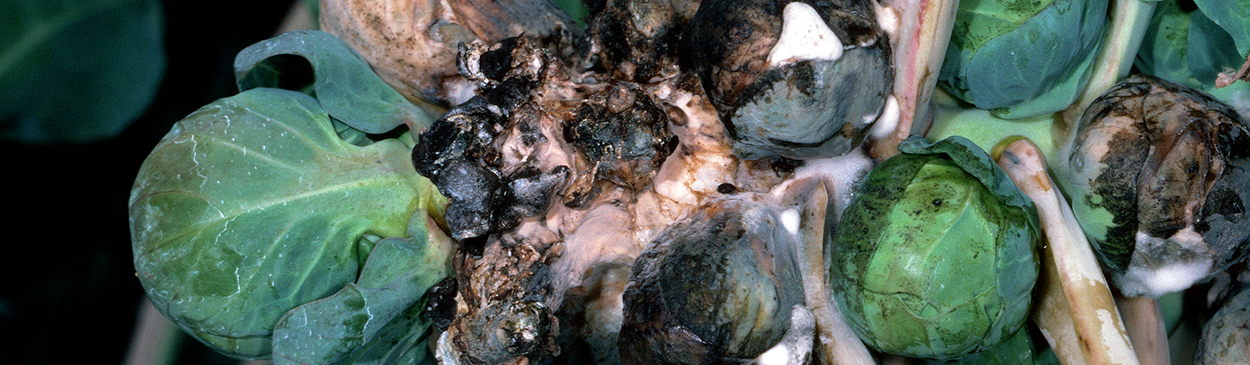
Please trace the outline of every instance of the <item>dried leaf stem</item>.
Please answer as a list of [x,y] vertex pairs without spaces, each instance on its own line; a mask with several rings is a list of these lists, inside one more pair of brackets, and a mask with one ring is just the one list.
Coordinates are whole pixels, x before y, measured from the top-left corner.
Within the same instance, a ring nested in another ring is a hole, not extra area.
[[1168,365],[1170,361],[1168,335],[1159,302],[1156,298],[1142,297],[1124,297],[1116,295],[1115,299],[1117,306],[1123,314],[1126,328],[1138,358],[1142,365]]

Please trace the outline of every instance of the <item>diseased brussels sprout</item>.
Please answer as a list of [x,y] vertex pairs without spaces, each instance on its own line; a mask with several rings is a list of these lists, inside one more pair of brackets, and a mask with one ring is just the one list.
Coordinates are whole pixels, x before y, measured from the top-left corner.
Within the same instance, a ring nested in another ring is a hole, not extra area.
[[1227,301],[1220,308],[1203,328],[1194,361],[1194,365],[1236,364],[1250,362],[1250,290],[1243,289],[1240,293]]
[[1039,265],[1036,251],[1040,233],[1036,210],[984,151],[961,137],[952,137],[932,144],[920,137],[912,137],[898,147],[902,153],[883,162],[870,172],[857,190],[857,197],[843,214],[843,220],[830,242],[829,279],[834,297],[851,327],[867,344],[885,353],[934,359],[950,359],[989,348],[1010,337],[1021,328],[1030,310],[1031,291],[1038,276]]
[[[344,40],[360,53],[380,77],[406,97],[430,110],[442,109],[463,102],[473,95],[472,85],[458,73],[455,62],[458,44],[479,41],[492,43],[524,33],[536,37],[548,37],[570,42],[582,36],[580,28],[571,25],[572,20],[549,0],[482,1],[462,0],[433,1],[425,0],[382,0],[378,1],[339,0],[321,2],[319,9],[319,28]],[[565,44],[552,47],[568,51],[572,44]]]
[[941,71],[939,85],[959,98],[981,109],[992,110],[998,117],[1019,118],[1050,113],[1066,108],[1077,98],[1089,80],[1091,68],[1106,29],[1108,0],[1045,0],[1041,1],[964,1],[960,3],[945,60]]
[[650,246],[636,260],[624,293],[624,318],[619,337],[621,360],[627,364],[681,364],[738,362],[755,358],[779,343],[790,328],[792,307],[803,302],[804,294],[795,255],[796,235],[784,228],[777,209],[759,195],[743,192],[752,196],[727,198],[710,203],[688,220],[678,222],[658,235]]
[[595,44],[595,48],[605,60],[601,63],[616,79],[643,83],[662,78],[670,77],[677,72],[677,47],[683,25],[693,16],[699,5],[699,0],[596,0],[588,1],[591,12],[595,14],[588,22],[589,37]]
[[786,3],[768,1],[704,0],[686,28],[681,55],[683,64],[701,78],[706,92],[715,105],[729,135],[734,141],[734,153],[741,158],[754,159],[775,155],[793,158],[830,157],[844,154],[861,143],[868,129],[883,112],[891,92],[894,72],[891,66],[891,48],[886,36],[877,24],[876,11],[870,2],[841,0],[805,0]]
[[1250,135],[1245,121],[1227,106],[1209,96],[1184,86],[1148,76],[1136,75],[1113,87],[1092,103],[1082,116],[1069,161],[1073,210],[1115,286],[1128,296],[1156,296],[1186,288],[1250,254],[1250,221],[1245,214],[1245,204],[1250,201]]

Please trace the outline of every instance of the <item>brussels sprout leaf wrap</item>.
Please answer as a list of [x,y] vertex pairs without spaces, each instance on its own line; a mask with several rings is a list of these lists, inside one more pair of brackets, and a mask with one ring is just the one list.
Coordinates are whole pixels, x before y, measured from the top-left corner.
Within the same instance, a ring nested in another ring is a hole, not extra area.
[[301,91],[306,87],[333,118],[366,133],[376,134],[389,132],[401,124],[407,124],[410,130],[419,131],[429,126],[434,120],[427,112],[413,105],[398,92],[385,83],[369,66],[366,61],[342,40],[322,31],[295,31],[256,43],[241,51],[235,59],[235,70],[238,88],[243,91],[259,87],[271,87]]
[[445,202],[429,181],[419,176],[408,159],[409,147],[393,138],[360,147],[349,144],[338,137],[325,110],[309,95],[279,89],[257,88],[211,103],[177,123],[142,165],[130,197],[130,223],[137,276],[156,307],[201,341],[225,353],[240,357],[257,357],[270,354],[272,331],[279,318],[294,307],[328,296],[354,281],[373,245],[366,237],[406,237],[410,218],[418,209],[433,212]]
[[1074,101],[1086,86],[1106,28],[1108,0],[1056,0],[1031,2],[961,1],[947,54],[941,73],[939,85],[958,97],[982,109],[993,110],[1000,117],[1017,118],[1044,114],[1064,109]]
[[431,320],[422,313],[426,306],[422,298],[438,280],[451,274],[447,264],[451,241],[423,211],[418,211],[410,223],[408,239],[394,237],[383,239],[372,250],[356,282],[348,285],[332,296],[297,307],[283,316],[274,329],[274,360],[276,364],[309,364],[342,363],[364,364],[419,363],[426,356],[426,344]]
[[960,136],[934,143],[916,136],[900,144],[901,153],[873,169],[858,188],[858,195],[844,213],[841,227],[832,237],[829,282],[848,322],[866,343],[886,353],[945,360],[985,349],[1005,340],[1021,328],[1030,310],[1030,294],[1038,274],[1036,247],[1040,232],[1033,202],[1021,194],[985,152]]

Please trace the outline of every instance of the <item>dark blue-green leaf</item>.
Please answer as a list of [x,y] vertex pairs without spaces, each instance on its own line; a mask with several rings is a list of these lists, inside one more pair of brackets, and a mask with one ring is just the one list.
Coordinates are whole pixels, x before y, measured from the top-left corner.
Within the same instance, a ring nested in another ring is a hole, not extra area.
[[1207,89],[1212,88],[1219,73],[1229,69],[1234,70],[1239,69],[1242,63],[1246,62],[1246,58],[1238,54],[1232,37],[1201,11],[1194,11],[1188,28],[1187,47],[1187,53],[1188,67],[1194,77]]
[[1167,0],[1157,4],[1149,25],[1144,35],[1142,43],[1134,64],[1144,73],[1192,87],[1200,87],[1201,83],[1196,79],[1190,71],[1187,56],[1189,26],[1193,12],[1185,12],[1176,0]]
[[34,1],[0,0],[0,138],[30,143],[79,143],[109,138],[119,133],[146,109],[155,96],[166,64],[163,46],[163,17],[159,1],[152,0],[48,0]]
[[1236,44],[1237,52],[1243,55],[1250,54],[1250,0],[1193,0],[1199,9],[1231,36]]
[[427,127],[435,120],[429,114],[411,103],[374,73],[366,61],[341,39],[323,31],[294,31],[251,45],[237,55],[234,65],[238,87],[242,91],[260,87],[269,87],[310,92],[332,117],[360,131],[373,134],[389,132],[404,123],[417,132]]
[[328,364],[347,360],[351,363],[398,363],[379,360],[394,356],[410,358],[414,363],[425,356],[425,344],[415,340],[424,338],[431,322],[418,314],[423,306],[419,301],[432,285],[451,273],[447,263],[451,248],[450,240],[424,212],[417,212],[410,223],[410,239],[386,238],[374,247],[357,281],[331,296],[296,308],[284,316],[275,327],[273,343],[275,364]]

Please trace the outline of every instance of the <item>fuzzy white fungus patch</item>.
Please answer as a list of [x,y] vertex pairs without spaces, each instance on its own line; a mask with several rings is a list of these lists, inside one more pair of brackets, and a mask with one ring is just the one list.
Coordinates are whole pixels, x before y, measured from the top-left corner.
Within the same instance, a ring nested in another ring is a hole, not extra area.
[[757,360],[760,365],[783,365],[788,364],[789,356],[790,356],[789,351],[784,345],[778,345],[768,350],[759,356]]
[[897,98],[892,95],[887,98],[883,111],[880,116],[876,118],[876,122],[871,128],[870,133],[877,139],[884,139],[889,137],[897,128],[900,117],[900,107]]
[[789,181],[797,181],[807,177],[818,177],[824,181],[826,185],[832,188],[835,194],[829,198],[834,200],[835,218],[839,220],[842,212],[850,203],[854,196],[854,186],[874,165],[872,160],[864,154],[863,150],[857,149],[842,156],[828,158],[808,160],[795,173]]
[[791,327],[776,345],[755,358],[755,363],[762,365],[795,365],[807,363],[814,347],[813,339],[815,332],[815,318],[809,310],[801,305],[794,305],[791,310]]
[[806,4],[798,2],[793,2],[786,5],[783,11],[783,19],[782,30],[778,40],[770,52],[768,58],[769,67],[773,67],[806,60],[838,60],[842,54],[843,45],[814,8]]
[[[1137,251],[1131,259],[1127,270],[1115,278],[1120,289],[1127,295],[1145,295],[1153,297],[1186,289],[1210,275],[1213,264],[1213,260],[1207,252],[1209,248],[1200,235],[1190,226],[1165,239],[1152,237],[1143,232],[1137,232]],[[1148,255],[1141,252],[1160,252],[1170,252],[1170,257],[1143,257]],[[1165,250],[1161,248],[1166,245],[1171,247]]]
[[799,234],[800,216],[798,209],[791,208],[781,212],[780,219],[783,226],[789,233],[796,236]]

